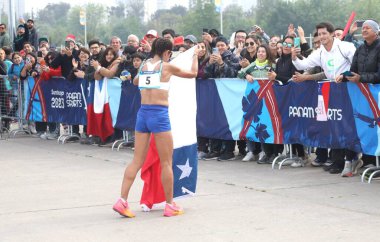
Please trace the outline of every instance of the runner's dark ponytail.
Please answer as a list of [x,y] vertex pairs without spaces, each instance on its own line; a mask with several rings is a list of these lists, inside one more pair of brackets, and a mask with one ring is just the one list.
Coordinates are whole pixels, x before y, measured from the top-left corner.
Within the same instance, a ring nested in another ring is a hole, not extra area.
[[156,38],[152,44],[152,49],[151,51],[153,55],[157,55],[162,58],[163,53],[168,50],[170,50],[170,52],[173,48],[173,43],[169,40],[161,38]]

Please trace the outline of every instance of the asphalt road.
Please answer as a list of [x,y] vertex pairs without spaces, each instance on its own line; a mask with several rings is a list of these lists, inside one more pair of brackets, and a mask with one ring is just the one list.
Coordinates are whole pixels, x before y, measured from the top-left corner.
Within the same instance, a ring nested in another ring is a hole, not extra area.
[[112,205],[119,196],[121,179],[126,164],[132,160],[133,151],[127,149],[116,152],[109,148],[74,144],[59,145],[55,142],[26,137],[18,137],[13,139],[0,140],[0,242],[21,241],[148,241],[346,241],[378,240],[377,232],[380,225],[380,184],[377,180],[371,184],[361,184],[359,177],[347,178],[329,174],[316,167],[294,168],[286,167],[281,170],[273,170],[267,165],[259,165],[253,162],[244,163],[238,160],[225,162],[211,161],[199,161],[198,188],[196,197],[183,199],[178,202],[185,208],[185,215],[168,218],[162,216],[162,210],[142,212],[138,203],[143,186],[139,177],[132,188],[129,202],[136,215],[133,219],[122,218],[112,210]]

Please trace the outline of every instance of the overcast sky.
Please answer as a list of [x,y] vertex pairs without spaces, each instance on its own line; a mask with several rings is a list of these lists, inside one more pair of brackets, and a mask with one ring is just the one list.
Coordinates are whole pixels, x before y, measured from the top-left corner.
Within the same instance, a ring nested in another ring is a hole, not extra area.
[[33,11],[36,11],[37,9],[41,9],[45,7],[48,3],[55,3],[64,2],[68,3],[72,6],[77,5],[83,5],[83,4],[91,2],[92,3],[97,3],[106,4],[110,6],[115,5],[117,1],[115,0],[90,0],[92,1],[84,0],[79,1],[77,0],[55,0],[57,1],[51,0],[42,0],[34,1],[26,0],[25,3],[25,11],[30,13],[33,7]]

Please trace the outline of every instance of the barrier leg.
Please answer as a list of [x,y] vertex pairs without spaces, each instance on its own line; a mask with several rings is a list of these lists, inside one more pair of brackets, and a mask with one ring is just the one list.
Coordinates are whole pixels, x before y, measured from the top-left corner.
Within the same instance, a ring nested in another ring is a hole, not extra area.
[[63,144],[70,141],[73,142],[80,140],[80,136],[78,134],[74,134],[73,131],[72,125],[69,125],[68,128],[69,133],[62,139],[62,144]]
[[278,164],[281,162],[279,161],[287,158],[288,147],[288,145],[286,144],[284,144],[285,148],[285,155],[281,154],[280,154],[273,160],[272,165],[272,169],[274,169],[276,164]]
[[380,173],[380,167],[379,167],[374,171],[372,172],[368,179],[368,183],[370,184],[375,175]]
[[32,134],[30,130],[26,128],[24,128],[23,121],[24,119],[23,118],[24,112],[23,107],[23,96],[22,87],[22,83],[18,78],[17,83],[17,106],[18,104],[17,110],[18,118],[17,116],[18,124],[18,128],[14,130],[10,131],[10,133],[9,135],[14,138],[18,133],[22,133],[31,135]]
[[289,146],[290,153],[289,154],[289,158],[287,158],[283,160],[279,163],[279,171],[285,163],[291,161],[295,161],[295,160],[299,158],[297,157],[293,157],[292,150],[292,146],[290,143]]
[[380,173],[380,169],[379,158],[380,157],[376,156],[376,167],[369,168],[364,171],[361,179],[363,183],[368,176],[368,184],[370,184],[373,179],[375,175]]

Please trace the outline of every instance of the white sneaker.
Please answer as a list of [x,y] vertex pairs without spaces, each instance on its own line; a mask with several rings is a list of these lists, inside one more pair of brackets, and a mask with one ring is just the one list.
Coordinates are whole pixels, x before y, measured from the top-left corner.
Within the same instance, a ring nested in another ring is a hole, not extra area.
[[290,166],[294,168],[304,167],[305,165],[306,164],[302,161],[304,160],[298,159],[296,159]]
[[50,131],[47,135],[47,139],[49,140],[53,140],[58,139],[59,136],[58,133],[52,132],[54,133],[50,133]]
[[44,133],[40,135],[41,140],[42,139],[47,140],[47,134],[48,136],[47,132],[44,132]]
[[352,174],[355,175],[357,174],[359,169],[363,166],[363,160],[359,158],[360,159],[354,160],[353,159],[352,166]]
[[34,124],[29,124],[28,127],[29,131],[33,134],[37,134],[36,128],[35,128]]
[[250,161],[253,160],[254,156],[252,152],[248,152],[242,160],[244,162]]
[[198,151],[198,160],[200,160],[204,159],[204,158],[206,155],[206,153],[202,151]]
[[351,177],[353,176],[352,169],[352,161],[345,161],[345,165],[343,170],[341,174],[342,177]]
[[294,168],[297,168],[307,166],[305,165],[309,162],[308,157],[306,154],[304,157],[297,157],[296,159],[290,166]]

